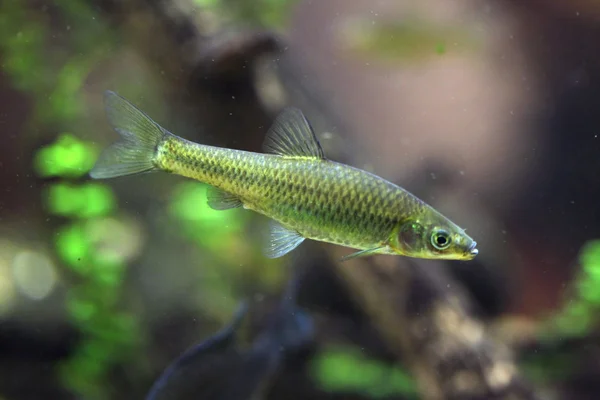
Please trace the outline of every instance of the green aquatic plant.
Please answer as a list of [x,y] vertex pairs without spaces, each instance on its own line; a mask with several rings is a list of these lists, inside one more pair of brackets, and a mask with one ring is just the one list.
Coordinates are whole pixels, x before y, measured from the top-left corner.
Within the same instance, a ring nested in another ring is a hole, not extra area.
[[600,296],[597,289],[600,285],[600,240],[589,240],[580,250],[578,263],[580,267],[571,283],[567,287],[565,300],[562,306],[544,321],[540,330],[539,338],[545,350],[525,355],[520,362],[523,373],[532,381],[544,384],[569,379],[578,356],[570,350],[561,350],[557,344],[565,340],[572,339],[577,340],[587,336],[598,324],[598,314],[600,310]]
[[194,3],[201,8],[214,14],[221,20],[274,29],[279,29],[285,26],[292,7],[298,0],[257,0],[250,2],[246,0],[194,0]]
[[373,398],[379,398],[396,395],[401,395],[405,398],[417,398],[417,391],[415,383],[411,377],[401,368],[384,364],[378,361],[364,356],[357,350],[349,348],[345,349],[328,349],[316,355],[311,362],[311,375],[313,379],[321,389],[330,392],[347,392],[360,393]]
[[354,55],[366,58],[374,62],[398,62],[402,63],[426,60],[449,53],[461,53],[474,50],[478,43],[465,27],[449,27],[439,26],[417,18],[410,18],[399,20],[379,21],[377,22],[364,18],[350,20],[345,23],[339,33],[340,44]]
[[525,377],[535,383],[542,385],[554,382],[564,381],[570,378],[574,371],[573,366],[577,361],[577,355],[567,352],[560,352],[556,353],[549,353],[529,354],[520,361],[520,367]]
[[[83,102],[81,96],[81,90],[92,68],[107,55],[107,44],[114,42],[114,33],[98,18],[90,5],[82,0],[56,1],[58,13],[50,14],[42,7],[30,7],[27,2],[13,1],[0,2],[0,50],[3,54],[2,69],[10,79],[13,87],[32,96],[34,111],[30,124],[49,123],[63,126],[80,118],[83,113]],[[61,41],[53,41],[57,36],[61,37]],[[51,15],[58,20],[53,20]]]
[[247,216],[239,209],[230,210],[226,213],[220,212],[209,207],[206,200],[207,185],[191,182],[184,182],[175,188],[169,208],[170,214],[179,222],[185,236],[191,239],[201,247],[224,257],[229,257],[227,251],[231,251],[231,244],[245,227]]
[[87,218],[106,215],[116,208],[116,201],[111,189],[104,185],[93,183],[88,183],[79,185],[63,182],[59,182],[49,186],[45,197],[48,211],[51,214],[69,217]]
[[600,240],[591,240],[586,243],[580,251],[579,260],[580,269],[567,290],[568,295],[563,307],[551,318],[548,331],[544,333],[551,336],[581,336],[586,334],[597,325],[598,321],[597,315],[600,310],[600,292],[597,287],[600,287]]
[[199,287],[198,292],[202,293],[204,301],[199,302],[202,313],[224,323],[224,316],[231,314],[245,295],[244,290],[231,283],[238,281],[240,276],[245,276],[245,287],[253,284],[264,287],[268,290],[278,288],[286,278],[286,269],[280,267],[278,260],[265,264],[259,251],[262,235],[249,235],[244,233],[250,228],[253,220],[249,214],[240,209],[230,209],[225,212],[212,209],[207,203],[206,191],[210,187],[206,184],[190,181],[186,181],[177,185],[172,192],[168,210],[178,234],[196,246],[202,253],[203,265],[212,265],[202,271],[211,279],[203,279],[198,283]]
[[[83,335],[81,341],[72,356],[60,366],[60,376],[66,387],[87,398],[109,398],[110,389],[105,384],[113,368],[127,361],[138,353],[143,341],[143,336],[137,318],[133,313],[126,310],[126,305],[121,301],[127,269],[126,254],[120,251],[110,250],[110,236],[121,238],[118,229],[122,222],[110,217],[110,208],[105,206],[106,216],[90,218],[73,216],[72,222],[59,229],[56,234],[56,250],[64,264],[71,272],[71,284],[67,292],[66,308],[71,321]],[[102,228],[109,223],[110,229]]]
[[97,148],[92,144],[81,140],[70,134],[61,134],[55,142],[40,149],[34,156],[34,168],[38,175],[45,178],[60,178],[55,183],[51,183],[42,194],[48,214],[70,219],[54,233],[56,252],[70,276],[66,299],[66,309],[70,320],[82,335],[80,342],[71,356],[60,365],[59,372],[60,378],[66,387],[84,398],[95,399],[110,398],[110,391],[106,383],[112,369],[135,355],[139,351],[142,337],[137,319],[134,314],[125,310],[121,301],[127,268],[128,253],[117,248],[115,242],[128,237],[126,221],[112,217],[117,210],[115,196],[108,186],[94,182],[79,182],[73,180],[84,176],[89,172],[98,153]]
[[93,166],[94,161],[98,156],[98,151],[97,147],[91,144],[80,140],[70,133],[62,133],[56,138],[55,142],[39,149],[34,158],[34,168],[39,177],[46,178],[54,177],[73,178],[78,178],[83,176],[88,173]]
[[21,1],[5,1],[0,3],[0,48],[3,54],[2,68],[11,79],[11,83],[16,88],[23,91],[36,91],[47,84],[44,74],[39,73],[39,69],[46,65],[43,52],[45,32],[45,25],[37,22],[35,18],[31,18],[29,12]]
[[[134,338],[139,342],[134,315],[125,312],[117,301],[122,294],[126,263],[101,246],[102,240],[93,234],[117,209],[115,198],[108,186],[95,183],[80,183],[72,180],[86,176],[98,155],[97,148],[90,143],[82,141],[69,133],[63,133],[52,143],[37,150],[33,160],[33,169],[39,177],[59,179],[47,187],[42,196],[47,212],[51,215],[69,218],[68,222],[55,233],[56,251],[64,266],[71,272],[66,307],[70,319],[82,334],[82,339],[74,354],[60,367],[60,376],[66,387],[84,398],[107,398],[106,381],[109,370],[128,356],[135,347]],[[33,101],[34,112],[30,122],[29,132],[38,132],[33,127],[43,124],[65,127],[85,114],[85,103],[79,96],[84,83],[94,65],[103,58],[112,34],[96,16],[89,4],[78,0],[60,1],[55,4],[57,13],[49,14],[41,7],[30,7],[27,2],[9,1],[0,3],[0,49],[3,54],[2,68],[15,88],[30,96]],[[64,30],[60,44],[52,41],[61,26]]]

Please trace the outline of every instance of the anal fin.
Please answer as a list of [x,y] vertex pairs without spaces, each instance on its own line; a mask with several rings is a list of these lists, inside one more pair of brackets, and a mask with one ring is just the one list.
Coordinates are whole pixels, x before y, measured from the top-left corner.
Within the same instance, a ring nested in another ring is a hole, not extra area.
[[264,248],[264,253],[267,258],[279,258],[290,252],[300,245],[305,239],[305,238],[295,231],[285,227],[279,223],[271,219],[270,224],[270,234],[269,239]]
[[241,207],[243,205],[242,200],[230,193],[215,187],[209,186],[207,190],[207,202],[209,206],[213,209],[218,210],[224,210]]

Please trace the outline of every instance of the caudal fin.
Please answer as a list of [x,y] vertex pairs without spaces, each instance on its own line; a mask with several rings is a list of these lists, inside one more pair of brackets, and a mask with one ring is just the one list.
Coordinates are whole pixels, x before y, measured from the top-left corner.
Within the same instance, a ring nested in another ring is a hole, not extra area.
[[94,167],[90,172],[90,176],[95,179],[102,179],[135,174],[156,169],[154,162],[157,147],[167,132],[162,128],[147,115],[132,104],[112,91],[106,91],[104,96],[107,118],[117,133],[121,136],[120,140],[112,144],[102,152]]

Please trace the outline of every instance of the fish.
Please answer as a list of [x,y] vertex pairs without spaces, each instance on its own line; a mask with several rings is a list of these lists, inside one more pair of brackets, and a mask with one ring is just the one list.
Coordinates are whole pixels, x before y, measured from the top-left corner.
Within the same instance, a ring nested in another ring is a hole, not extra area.
[[157,171],[162,171],[194,179],[210,186],[207,192],[208,205],[215,210],[225,210],[242,207],[268,217],[270,222],[269,235],[263,247],[263,254],[269,258],[279,258],[294,250],[307,239],[358,249],[341,260],[378,254],[399,255],[416,258],[456,260],[471,260],[478,254],[477,243],[461,228],[424,201],[397,185],[369,172],[327,159],[313,129],[301,110],[294,107],[285,107],[276,117],[265,138],[262,153],[230,149],[194,143],[169,132],[134,105],[114,92],[106,90],[104,100],[107,117],[114,130],[121,135],[119,140],[103,150],[90,173],[92,179],[105,179]]
[[214,335],[188,349],[167,367],[151,387],[145,400],[177,400],[182,399],[233,400],[241,400],[263,398],[287,357],[302,354],[314,343],[315,333],[315,325],[310,315],[296,304],[296,294],[299,283],[299,274],[290,282],[270,320],[246,350],[241,347],[238,338],[240,328],[248,310],[246,301],[240,305],[231,322]]

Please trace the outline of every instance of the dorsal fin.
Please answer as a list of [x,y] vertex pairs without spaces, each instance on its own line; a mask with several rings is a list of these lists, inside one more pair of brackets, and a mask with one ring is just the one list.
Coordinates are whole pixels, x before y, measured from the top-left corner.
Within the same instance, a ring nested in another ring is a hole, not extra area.
[[318,140],[310,124],[299,109],[291,107],[285,109],[277,116],[264,141],[263,147],[266,152],[275,154],[289,158],[302,158],[325,159],[324,153]]

